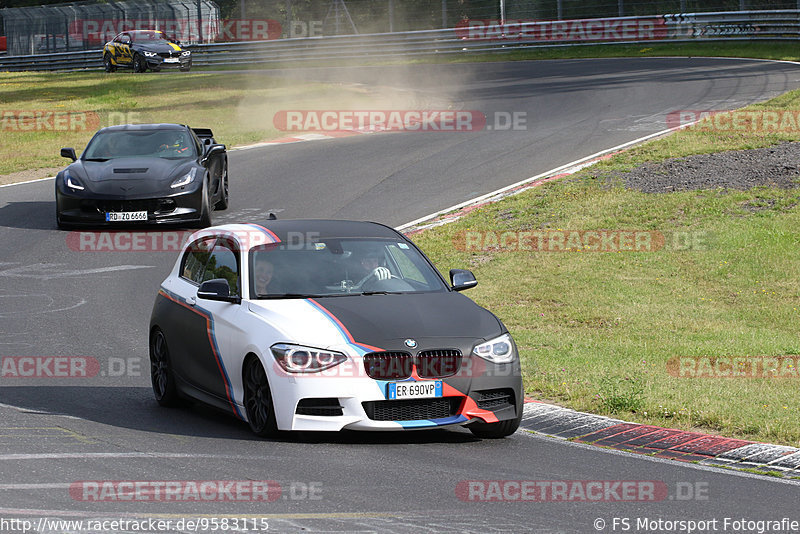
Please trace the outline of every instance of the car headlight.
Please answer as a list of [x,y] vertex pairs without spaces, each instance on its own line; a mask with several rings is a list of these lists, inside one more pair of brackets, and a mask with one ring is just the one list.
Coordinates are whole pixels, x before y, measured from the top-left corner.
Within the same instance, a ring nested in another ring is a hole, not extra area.
[[196,174],[196,168],[193,167],[189,172],[173,181],[170,187],[174,189],[175,188],[183,187],[193,182]]
[[143,51],[143,54],[147,57],[155,57],[159,54],[155,53],[157,52]]
[[181,56],[186,57],[191,55],[191,51],[187,50],[181,52]]
[[506,333],[498,337],[475,346],[473,350],[473,354],[494,363],[510,363],[514,358],[514,352],[513,343],[510,334]]
[[279,343],[271,347],[272,354],[283,370],[292,373],[315,373],[336,366],[347,360],[347,357],[343,354],[338,352],[298,345],[294,345]]
[[65,171],[63,176],[64,184],[67,188],[73,191],[82,191],[86,188],[81,185],[80,181],[76,178],[71,175],[68,171]]

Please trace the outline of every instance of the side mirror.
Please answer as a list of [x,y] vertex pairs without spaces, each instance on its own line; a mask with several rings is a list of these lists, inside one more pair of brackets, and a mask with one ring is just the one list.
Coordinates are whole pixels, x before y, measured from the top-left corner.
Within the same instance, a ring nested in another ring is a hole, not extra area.
[[230,287],[228,281],[222,278],[204,281],[200,286],[197,293],[197,297],[202,299],[226,302],[238,304],[241,303],[241,297],[230,294]]
[[225,145],[221,144],[213,144],[205,146],[205,154],[201,160],[201,164],[205,165],[211,157],[215,154],[221,153],[225,151],[226,149]]
[[73,161],[77,160],[76,152],[75,152],[74,148],[61,148],[60,153],[61,157],[68,158],[69,158]]
[[451,283],[451,288],[455,291],[461,291],[475,287],[477,285],[477,281],[473,273],[469,270],[457,269],[451,269],[449,272]]

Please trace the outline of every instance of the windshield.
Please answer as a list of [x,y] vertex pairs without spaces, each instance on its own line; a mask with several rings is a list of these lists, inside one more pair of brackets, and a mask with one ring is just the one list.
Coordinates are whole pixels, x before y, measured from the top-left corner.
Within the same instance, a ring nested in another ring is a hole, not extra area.
[[403,241],[365,238],[349,238],[345,239],[323,239],[304,245],[265,245],[253,249],[250,253],[250,293],[253,298],[296,298],[447,291],[447,287],[438,274],[415,248]]
[[139,43],[151,41],[168,41],[167,37],[162,32],[158,31],[139,31],[131,33],[133,41]]
[[181,130],[112,130],[97,134],[90,142],[83,154],[83,159],[92,160],[104,160],[128,157],[156,157],[172,159],[195,158],[196,154],[195,145],[187,131]]

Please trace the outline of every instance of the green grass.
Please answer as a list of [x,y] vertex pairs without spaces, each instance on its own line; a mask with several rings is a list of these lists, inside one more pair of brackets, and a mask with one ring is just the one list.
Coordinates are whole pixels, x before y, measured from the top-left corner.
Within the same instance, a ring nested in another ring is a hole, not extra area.
[[[4,73],[0,86],[0,113],[8,111],[88,111],[97,113],[100,126],[123,122],[178,122],[198,126],[211,126],[220,141],[232,146],[268,140],[288,135],[272,126],[275,111],[290,109],[397,109],[404,107],[420,107],[419,97],[382,88],[380,93],[346,85],[299,82],[263,74],[205,72],[199,68],[188,74],[163,75],[120,73],[110,75],[96,72],[72,73]],[[379,65],[606,57],[698,56],[755,57],[773,59],[800,59],[796,45],[784,42],[733,43],[695,43],[679,44],[572,46],[518,50],[496,53],[471,52],[379,59],[364,58],[353,61],[326,62],[325,66],[340,65]],[[65,162],[58,154],[60,146],[72,146],[79,150],[84,146],[93,132],[92,128],[81,131],[16,131],[3,123],[3,141],[0,145],[0,175],[35,169],[61,167]],[[726,149],[732,142],[714,144],[701,140],[696,150]],[[251,64],[256,69],[297,66],[293,64]],[[775,139],[761,139],[753,142],[772,143]],[[229,68],[239,70],[247,66],[234,65]]]
[[[481,283],[468,295],[499,315],[514,335],[520,350],[527,394],[579,410],[617,416],[632,421],[800,446],[800,377],[774,378],[679,378],[668,374],[667,361],[680,356],[765,356],[800,355],[797,324],[800,319],[800,189],[756,188],[748,191],[718,190],[648,194],[625,189],[619,174],[642,162],[716,150],[765,146],[790,136],[712,133],[691,129],[642,145],[565,179],[537,187],[472,212],[456,222],[415,234],[415,240],[442,270],[463,266],[473,270]],[[465,231],[535,231],[544,229],[579,230],[615,229],[657,231],[665,235],[665,247],[653,252],[511,251],[498,248],[465,250]],[[800,92],[794,91],[762,106],[800,109]],[[686,235],[696,237],[693,248],[684,246]]]
[[[253,63],[246,65],[239,65],[204,67],[194,67],[199,70],[224,70],[289,68],[300,66],[315,66],[390,65],[455,63],[562,59],[633,57],[731,57],[799,61],[800,55],[796,43],[785,41],[752,41],[754,42],[684,43],[620,44],[596,45],[572,45],[519,49],[510,48],[506,51],[485,52],[469,50],[423,55],[414,55],[373,59],[368,56],[361,58],[319,61],[312,60],[297,62]],[[515,43],[509,42],[507,46],[511,47]]]
[[[400,107],[409,96],[393,94],[387,89],[378,93],[351,86],[291,81],[266,75],[196,73],[169,75],[115,73],[5,73],[0,84],[0,118],[5,111],[27,111],[42,110],[50,112],[85,111],[98,113],[99,126],[128,122],[175,122],[201,127],[211,127],[219,141],[231,145],[241,145],[291,135],[275,128],[273,118],[277,111],[290,109],[386,109],[391,101]],[[97,127],[76,131],[24,131],[15,128],[15,123],[6,121],[3,125],[3,141],[0,145],[0,175],[18,171],[65,165],[65,160],[59,156],[59,148],[67,146],[75,147],[80,153]]]

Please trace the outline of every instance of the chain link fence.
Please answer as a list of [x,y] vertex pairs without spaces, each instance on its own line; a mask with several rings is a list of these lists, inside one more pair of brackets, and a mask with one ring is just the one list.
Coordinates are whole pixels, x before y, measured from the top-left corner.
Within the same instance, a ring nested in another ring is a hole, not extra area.
[[185,44],[227,43],[241,41],[271,41],[280,39],[392,33],[466,27],[474,24],[496,25],[502,20],[512,24],[567,20],[731,11],[800,10],[800,0],[596,0],[589,2],[582,0],[127,0],[101,2],[87,1],[36,7],[0,9],[5,36],[0,36],[0,53],[5,38],[9,56],[35,55],[100,49],[119,32],[132,29],[160,29]]
[[452,28],[467,20],[510,20],[527,21],[577,19],[654,15],[672,13],[794,9],[800,9],[800,0],[524,0],[265,0],[218,0],[222,19],[270,19],[283,25],[283,37],[297,37],[316,36],[302,34],[302,29],[313,29],[320,35],[365,34]]
[[7,53],[12,56],[99,49],[119,32],[132,29],[161,29],[172,37],[183,42],[195,44],[211,42],[216,36],[216,30],[219,26],[219,6],[210,0],[135,0],[115,1],[104,3],[76,2],[65,4],[20,8],[8,8],[0,10],[6,41]]

